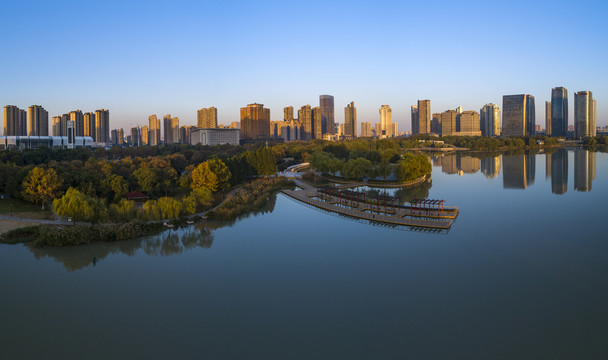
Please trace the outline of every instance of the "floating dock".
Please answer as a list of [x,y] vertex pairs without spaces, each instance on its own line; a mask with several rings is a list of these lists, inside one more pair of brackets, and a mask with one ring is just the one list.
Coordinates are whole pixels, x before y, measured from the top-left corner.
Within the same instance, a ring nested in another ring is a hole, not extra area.
[[458,214],[458,208],[452,207],[441,210],[429,209],[422,209],[417,207],[369,202],[362,202],[340,197],[325,193],[314,187],[297,179],[295,184],[302,190],[282,190],[284,194],[292,198],[312,206],[328,211],[360,219],[381,223],[414,227],[442,229],[449,229]]

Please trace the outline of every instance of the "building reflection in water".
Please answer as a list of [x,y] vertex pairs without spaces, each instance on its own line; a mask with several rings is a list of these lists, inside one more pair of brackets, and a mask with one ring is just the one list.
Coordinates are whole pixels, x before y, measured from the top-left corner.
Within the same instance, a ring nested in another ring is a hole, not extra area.
[[516,155],[512,156],[503,156],[502,162],[503,168],[503,187],[506,189],[525,189],[533,184],[535,180],[535,155]]
[[496,156],[494,157],[490,157],[481,159],[481,171],[485,176],[485,177],[490,179],[496,177],[500,174],[501,166],[501,156]]
[[555,152],[550,155],[550,159],[551,183],[552,193],[557,194],[564,194],[567,192],[568,178],[568,150],[561,148]]
[[587,192],[592,190],[592,182],[596,176],[596,153],[585,149],[578,148],[574,150],[574,187],[576,191]]
[[433,166],[442,166],[442,172],[448,174],[457,174],[461,175],[466,174],[473,174],[477,173],[480,169],[481,163],[480,159],[475,157],[464,155],[457,153],[451,153],[453,154],[448,154],[438,157],[433,158]]

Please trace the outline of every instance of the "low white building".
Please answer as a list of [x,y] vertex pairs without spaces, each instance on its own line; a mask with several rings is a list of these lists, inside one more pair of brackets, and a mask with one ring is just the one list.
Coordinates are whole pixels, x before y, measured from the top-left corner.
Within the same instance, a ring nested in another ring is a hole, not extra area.
[[226,128],[202,128],[198,129],[192,129],[190,135],[190,143],[193,145],[199,144],[212,146],[217,145],[228,144],[235,145],[239,145],[240,137],[240,129]]
[[26,149],[35,149],[40,147],[57,148],[93,147],[93,141],[92,137],[55,136],[0,136],[0,150],[4,150],[13,148]]

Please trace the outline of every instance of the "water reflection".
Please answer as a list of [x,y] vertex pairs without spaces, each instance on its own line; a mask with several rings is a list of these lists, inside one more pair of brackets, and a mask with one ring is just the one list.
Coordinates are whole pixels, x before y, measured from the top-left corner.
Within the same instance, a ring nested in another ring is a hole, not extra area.
[[461,175],[466,174],[473,174],[478,172],[482,166],[481,161],[478,157],[469,156],[458,153],[451,154],[443,154],[440,156],[434,156],[432,160],[433,166],[442,166],[442,172],[448,174],[457,174]]
[[491,179],[496,177],[500,174],[501,166],[501,156],[492,156],[494,157],[482,158],[481,161],[481,170],[485,177]]
[[585,149],[575,149],[574,154],[574,186],[575,190],[584,192],[591,191],[592,187],[592,182],[596,176],[596,153]]
[[551,183],[552,193],[557,194],[564,194],[567,192],[568,176],[568,150],[561,148],[555,152],[551,154],[548,160],[550,165],[548,167],[551,173]]
[[212,245],[214,240],[213,231],[219,228],[232,226],[239,220],[252,216],[272,212],[276,204],[276,194],[269,198],[265,205],[260,209],[243,215],[231,220],[221,220],[209,219],[193,225],[173,230],[167,230],[158,235],[125,241],[113,242],[102,242],[72,247],[54,247],[36,248],[28,244],[28,248],[37,260],[50,258],[60,263],[69,271],[76,271],[98,263],[110,255],[121,254],[133,257],[138,251],[142,251],[148,256],[170,256],[180,254],[189,250],[197,248],[209,249]]

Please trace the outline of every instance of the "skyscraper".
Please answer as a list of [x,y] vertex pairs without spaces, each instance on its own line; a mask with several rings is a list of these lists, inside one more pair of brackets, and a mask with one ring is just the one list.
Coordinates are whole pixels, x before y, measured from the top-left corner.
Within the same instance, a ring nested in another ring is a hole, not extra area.
[[150,145],[150,134],[149,127],[147,126],[142,126],[140,129],[141,146],[142,145]]
[[4,136],[27,136],[27,118],[26,111],[12,105],[8,105],[4,107]]
[[348,138],[354,138],[358,135],[356,133],[357,117],[357,110],[355,106],[354,107],[354,102],[352,102],[346,106],[345,109],[344,136]]
[[289,106],[284,108],[284,119],[282,119],[286,122],[290,122],[295,120],[294,119],[293,114],[294,116],[294,111],[293,106]]
[[240,109],[240,117],[241,121],[240,138],[243,139],[268,138],[270,137],[270,110],[263,107],[263,104],[254,103]]
[[371,122],[362,122],[361,125],[361,137],[372,137],[372,133]]
[[552,89],[551,96],[551,136],[565,137],[567,136],[568,126],[568,99],[567,90],[562,87],[557,87]]
[[320,95],[320,103],[322,126],[322,134],[335,134],[334,113],[334,97],[330,95]]
[[301,140],[310,140],[313,138],[314,130],[314,124],[312,120],[312,110],[310,105],[303,105],[298,112],[298,119],[303,129],[303,135],[301,135]]
[[28,108],[28,136],[48,136],[48,113],[42,106],[38,105],[33,105]]
[[94,141],[96,138],[96,127],[95,114],[90,112],[88,112],[84,114],[84,136],[92,137]]
[[392,111],[389,105],[381,105],[381,108],[379,109],[380,119],[380,128],[379,126],[380,133],[375,134],[380,138],[388,138],[392,137],[392,132],[393,128],[392,123]]
[[545,105],[545,123],[546,121],[545,128],[545,135],[551,135],[552,133],[551,111],[551,102],[546,100]]
[[109,110],[104,109],[100,109],[95,111],[95,121],[96,135],[95,142],[103,144],[104,143],[109,143],[110,139]]
[[323,139],[323,131],[322,112],[321,107],[316,107],[312,109],[312,110],[313,136],[314,139]]
[[431,132],[435,134],[440,135],[442,134],[441,121],[441,114],[439,113],[433,113],[432,116],[430,128]]
[[503,131],[502,135],[507,137],[514,136],[530,136],[534,134],[535,114],[535,110],[534,97],[530,95],[522,94],[520,95],[507,95],[503,96],[503,112],[502,117]]
[[483,136],[500,136],[500,110],[498,106],[494,104],[490,103],[483,106],[480,111],[480,129]]
[[426,134],[430,133],[431,109],[430,100],[418,100],[417,108],[418,112],[417,118],[418,122],[417,126],[418,134]]
[[74,110],[76,111],[71,111],[69,114],[69,120],[73,121],[74,123],[74,130],[75,136],[84,136],[84,118],[83,114],[81,110]]
[[412,135],[420,134],[419,133],[419,118],[418,107],[417,105],[413,105],[412,107],[411,105],[411,121]]
[[[147,144],[151,146],[155,146],[161,144],[161,138],[160,121],[155,114],[154,115],[149,116],[149,126],[147,140]],[[143,141],[143,133],[142,135],[142,143]]]
[[596,135],[596,125],[595,112],[596,104],[591,91],[582,91],[575,93],[574,114],[575,137],[579,139],[587,137],[592,137]]
[[441,116],[442,132],[442,136],[449,136],[454,135],[458,131],[457,126],[457,119],[458,113],[454,110],[449,110],[442,113]]
[[141,145],[140,130],[138,127],[132,127],[130,132],[131,134],[130,140],[131,139],[130,145],[133,146],[137,146]]
[[61,131],[61,123],[62,117],[60,116],[54,116],[52,117],[52,121],[51,130],[52,136],[62,136]]
[[163,117],[163,134],[164,132],[163,143],[166,144],[172,144],[171,114],[168,114]]
[[210,107],[208,108],[203,108],[197,111],[197,128],[218,128],[217,113],[217,109],[214,107]]

